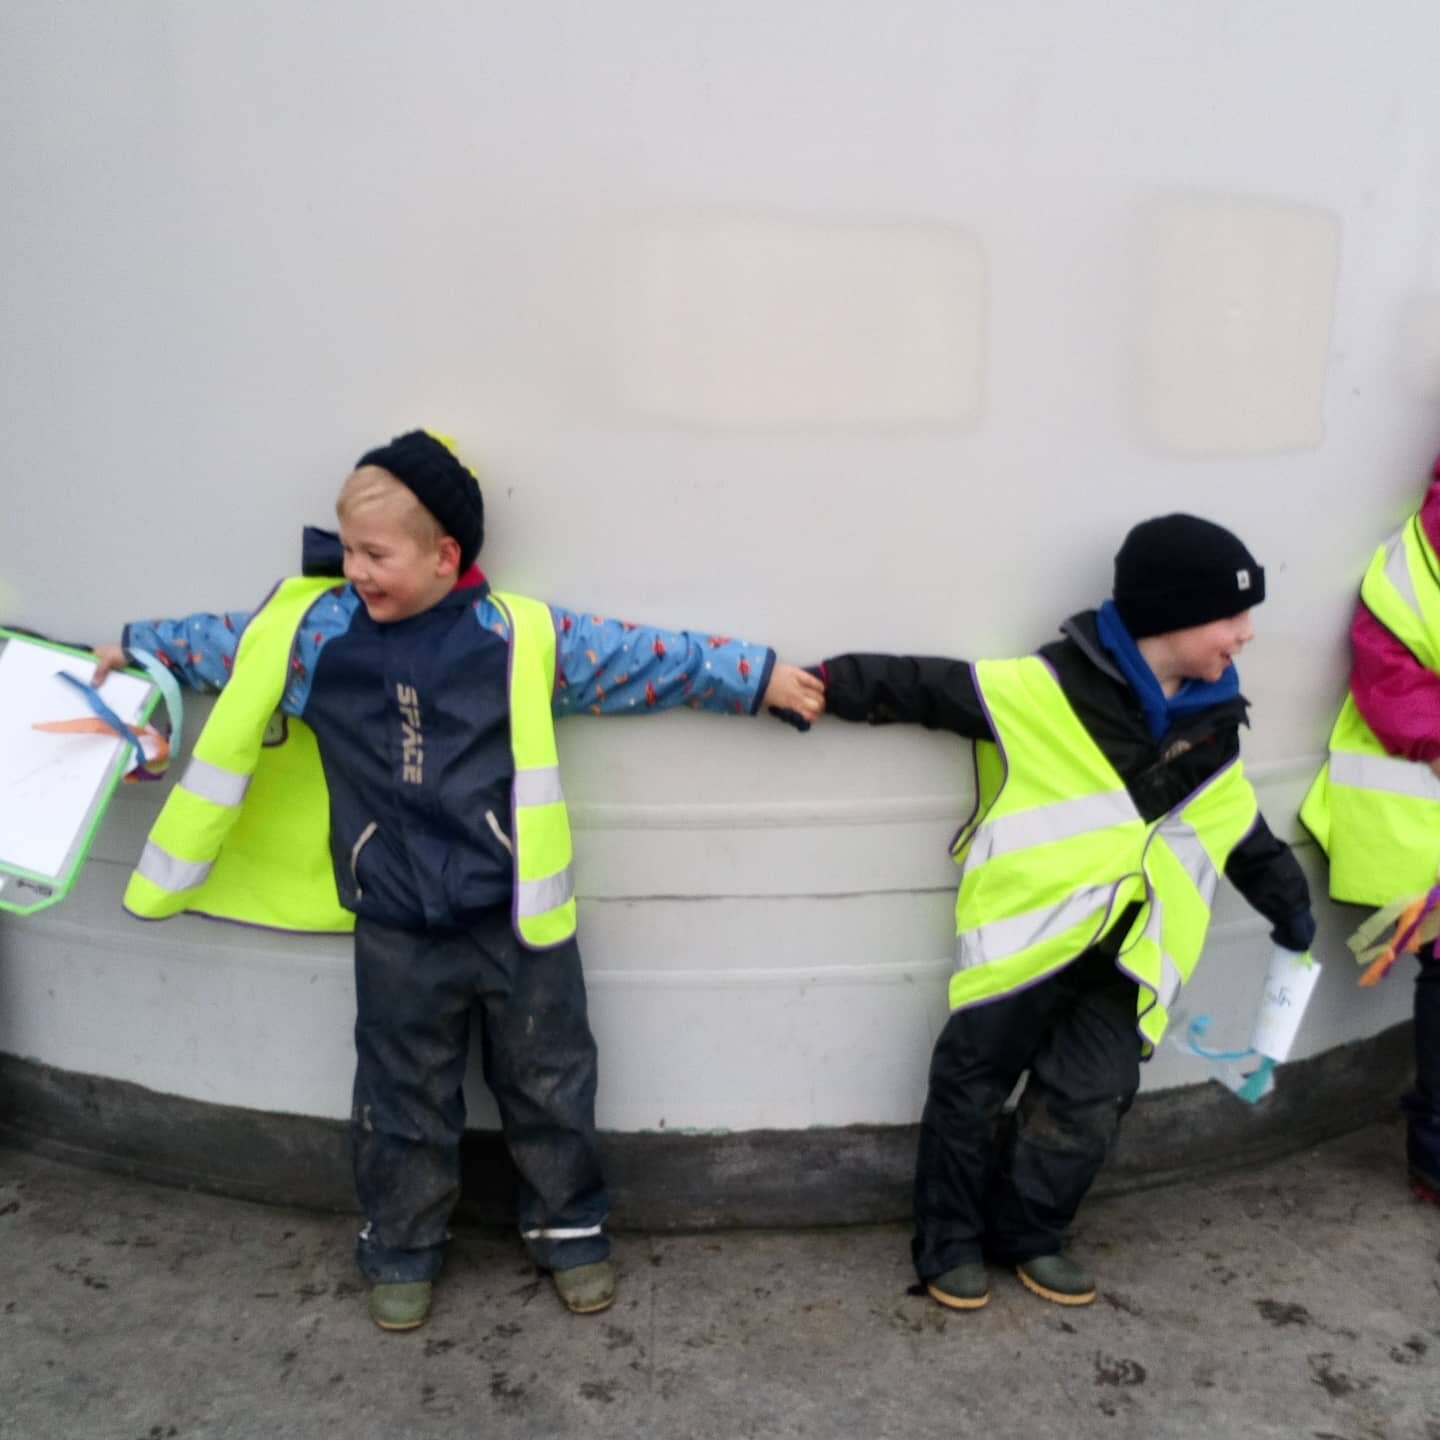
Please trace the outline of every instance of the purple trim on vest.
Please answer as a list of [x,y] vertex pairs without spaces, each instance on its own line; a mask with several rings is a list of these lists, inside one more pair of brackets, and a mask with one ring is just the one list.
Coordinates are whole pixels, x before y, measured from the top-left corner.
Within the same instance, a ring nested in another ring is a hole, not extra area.
[[183,916],[193,916],[213,923],[230,925],[243,929],[258,930],[276,934],[303,936],[324,936],[353,937],[353,930],[313,930],[284,927],[220,916],[200,910],[187,908],[170,916],[146,916],[138,914],[122,902],[122,909],[134,919],[143,923],[161,923]]

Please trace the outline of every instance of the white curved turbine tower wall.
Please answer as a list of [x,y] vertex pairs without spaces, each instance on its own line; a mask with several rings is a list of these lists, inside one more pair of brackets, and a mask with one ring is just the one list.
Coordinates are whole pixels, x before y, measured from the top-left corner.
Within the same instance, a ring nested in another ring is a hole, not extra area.
[[[1236,527],[1267,568],[1269,593],[1241,673],[1255,710],[1246,759],[1273,827],[1287,833],[1343,690],[1349,608],[1369,552],[1417,501],[1440,436],[1440,36],[1424,0],[1122,3],[820,3],[316,3],[59,5],[11,0],[0,17],[0,431],[5,437],[0,619],[79,641],[114,639],[126,618],[251,605],[297,564],[300,526],[328,521],[337,484],[362,449],[418,422],[453,432],[485,480],[488,572],[507,587],[604,613],[767,640],[800,662],[848,648],[988,656],[1023,653],[1107,592],[1113,549],[1134,520],[1183,508]],[[970,804],[969,750],[951,737],[830,725],[802,738],[770,722],[673,715],[645,722],[568,720],[560,738],[577,831],[583,941],[601,1057],[600,1123],[618,1130],[913,1122],[944,1005],[954,880],[945,845]],[[347,1114],[353,1005],[347,946],[184,920],[145,926],[122,915],[117,897],[160,797],[132,786],[116,801],[80,890],[60,908],[0,925],[0,1051],[203,1100],[327,1117]],[[1213,1015],[1212,1037],[1244,1043],[1268,949],[1265,924],[1227,890],[1187,1010]],[[1406,1014],[1408,970],[1377,991],[1357,993],[1341,942],[1358,917],[1322,906],[1322,956],[1330,963],[1297,1054],[1376,1032]],[[1198,1083],[1205,1067],[1167,1048],[1147,1070],[1147,1086]]]

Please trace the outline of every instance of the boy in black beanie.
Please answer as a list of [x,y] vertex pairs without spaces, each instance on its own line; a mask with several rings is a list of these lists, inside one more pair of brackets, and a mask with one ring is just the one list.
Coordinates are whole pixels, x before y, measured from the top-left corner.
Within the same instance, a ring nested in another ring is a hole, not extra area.
[[126,907],[147,919],[188,911],[287,930],[354,930],[357,1015],[352,1139],[356,1186],[366,1219],[357,1248],[375,1323],[389,1330],[413,1329],[426,1319],[457,1199],[470,1009],[479,1006],[486,1070],[516,1172],[521,1239],[571,1311],[590,1314],[611,1304],[616,1287],[605,1226],[608,1204],[595,1143],[596,1060],[576,939],[571,840],[556,754],[553,717],[569,714],[646,714],[680,705],[725,714],[756,714],[763,704],[808,722],[821,710],[821,684],[763,647],[721,636],[639,627],[493,590],[473,563],[484,538],[480,486],[440,437],[414,430],[362,456],[338,499],[340,537],[309,531],[304,577],[283,581],[258,610],[127,625],[122,646],[100,647],[97,681],[131,649],[155,652],[192,687],[222,691],[183,776],[171,792],[126,892]]
[[[1271,923],[1276,944],[1303,953],[1314,934],[1307,884],[1291,852],[1267,827],[1239,764],[1239,727],[1247,717],[1232,660],[1253,636],[1249,611],[1265,598],[1264,572],[1236,536],[1209,521],[1175,513],[1136,525],[1115,557],[1114,599],[1065,621],[1061,638],[1026,659],[994,662],[851,654],[823,662],[827,711],[843,719],[879,724],[914,722],[976,741],[977,807],[952,847],[962,875],[957,905],[957,968],[948,989],[952,1013],[933,1052],[916,1175],[913,1256],[919,1279],[938,1302],[954,1309],[976,1309],[990,1298],[984,1258],[1014,1267],[1027,1288],[1056,1303],[1082,1306],[1096,1295],[1092,1276],[1062,1249],[1063,1238],[1139,1085],[1139,1062],[1153,1051],[1202,948],[1213,893],[1221,870]],[[1012,1121],[1001,1127],[1002,1104],[1026,1070],[1030,1076]]]

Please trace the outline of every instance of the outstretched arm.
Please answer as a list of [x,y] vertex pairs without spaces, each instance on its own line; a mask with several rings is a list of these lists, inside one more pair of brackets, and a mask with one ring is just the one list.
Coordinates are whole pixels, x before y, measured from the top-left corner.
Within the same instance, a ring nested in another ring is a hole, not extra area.
[[777,662],[772,649],[721,635],[644,626],[551,606],[557,634],[557,678],[553,707],[556,714],[644,714],[684,705],[717,713],[755,714],[764,705],[793,709],[809,720],[818,715],[823,702],[819,681],[792,666]]
[[825,682],[827,711],[843,719],[873,724],[918,723],[930,729],[946,730],[971,739],[993,739],[993,731],[976,688],[970,664],[955,659],[871,654],[845,654],[826,660],[820,668]]
[[139,650],[155,653],[183,685],[199,691],[219,691],[229,678],[240,636],[249,620],[249,612],[237,611],[217,615],[202,613],[175,620],[133,622],[125,627],[120,645],[103,645],[96,648],[97,666],[93,682],[98,685],[112,671],[129,664],[128,653]]

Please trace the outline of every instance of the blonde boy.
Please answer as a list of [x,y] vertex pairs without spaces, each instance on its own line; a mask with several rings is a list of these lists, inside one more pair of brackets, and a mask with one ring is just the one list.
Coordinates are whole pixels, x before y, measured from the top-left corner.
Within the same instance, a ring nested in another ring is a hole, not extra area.
[[[259,610],[127,626],[122,647],[156,652],[194,687],[225,688],[190,765],[156,826],[126,897],[129,907],[150,917],[190,910],[275,924],[278,905],[294,928],[340,928],[354,916],[357,1062],[352,1125],[356,1187],[367,1220],[358,1240],[359,1266],[372,1283],[371,1316],[384,1329],[410,1329],[425,1321],[457,1198],[470,1008],[479,1006],[489,1081],[518,1177],[519,1224],[525,1245],[573,1312],[605,1309],[615,1292],[594,1126],[596,1060],[577,945],[569,831],[554,753],[553,715],[649,713],[683,704],[720,713],[755,714],[763,704],[812,720],[822,707],[820,683],[765,648],[724,637],[635,626],[494,591],[474,564],[484,533],[480,486],[444,442],[415,430],[363,455],[339,496],[340,541],[310,531],[305,578],[283,582]],[[328,811],[328,863],[310,867],[299,836]],[[221,827],[248,862],[244,884],[225,879],[227,847],[196,833]],[[206,806],[254,809],[239,830]],[[124,659],[114,646],[99,651],[102,672]],[[295,758],[313,734],[318,764]],[[270,881],[256,884],[254,865],[268,863]]]

